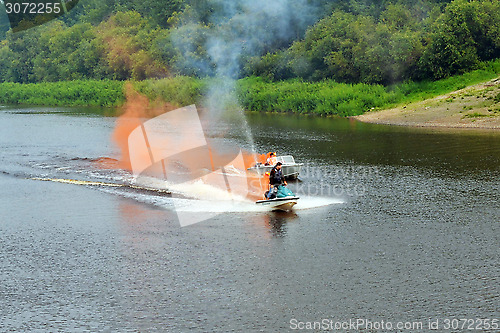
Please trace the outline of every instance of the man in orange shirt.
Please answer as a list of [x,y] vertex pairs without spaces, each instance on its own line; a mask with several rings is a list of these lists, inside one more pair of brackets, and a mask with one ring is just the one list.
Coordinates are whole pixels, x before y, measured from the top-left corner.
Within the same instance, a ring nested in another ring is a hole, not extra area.
[[269,158],[267,160],[266,165],[270,165],[274,166],[275,165],[277,160],[276,155],[274,152],[270,152],[272,153],[269,153]]

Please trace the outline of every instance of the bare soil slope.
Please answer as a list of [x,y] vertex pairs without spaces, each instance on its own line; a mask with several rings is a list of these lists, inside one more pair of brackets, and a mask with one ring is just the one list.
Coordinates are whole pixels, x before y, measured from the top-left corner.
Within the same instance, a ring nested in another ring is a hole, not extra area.
[[386,110],[369,112],[354,118],[364,122],[396,125],[426,127],[450,127],[481,128],[500,129],[500,76],[499,78],[483,83],[467,87],[457,91],[430,99],[399,106],[395,108]]

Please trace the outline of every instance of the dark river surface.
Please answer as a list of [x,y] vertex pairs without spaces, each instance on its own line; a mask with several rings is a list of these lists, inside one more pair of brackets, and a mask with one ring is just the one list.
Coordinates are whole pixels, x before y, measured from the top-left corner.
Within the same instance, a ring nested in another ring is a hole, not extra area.
[[[247,115],[257,151],[289,154],[306,164],[298,182],[290,182],[290,188],[304,198],[304,205],[291,214],[251,210],[249,204],[189,227],[180,227],[169,196],[124,188],[78,185],[35,180],[30,178],[54,178],[127,183],[132,177],[125,171],[99,168],[96,161],[112,162],[118,151],[110,139],[116,118],[101,116],[102,111],[89,109],[0,107],[0,331],[218,332],[285,332],[294,328],[292,323],[328,320],[339,322],[361,319],[373,321],[424,322],[423,328],[408,331],[427,331],[428,320],[467,319],[500,319],[500,131],[416,129],[365,124],[351,120],[251,114]],[[225,140],[239,142],[238,133],[229,133]]]

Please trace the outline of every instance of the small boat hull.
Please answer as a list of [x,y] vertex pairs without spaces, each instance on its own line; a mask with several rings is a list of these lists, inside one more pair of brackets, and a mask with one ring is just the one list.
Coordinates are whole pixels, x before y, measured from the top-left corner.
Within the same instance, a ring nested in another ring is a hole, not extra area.
[[283,198],[278,198],[266,200],[260,200],[255,203],[258,205],[268,207],[272,210],[288,211],[292,210],[293,206],[298,203],[297,202],[299,198],[300,197],[287,197]]

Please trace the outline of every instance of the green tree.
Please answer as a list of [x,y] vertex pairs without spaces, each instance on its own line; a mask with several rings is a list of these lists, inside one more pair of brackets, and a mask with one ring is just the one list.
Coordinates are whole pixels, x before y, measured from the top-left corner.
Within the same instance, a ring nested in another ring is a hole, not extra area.
[[105,58],[109,66],[110,73],[113,79],[123,80],[131,78],[139,80],[149,77],[160,77],[166,75],[167,71],[167,67],[162,63],[153,57],[154,55],[150,50],[156,39],[161,33],[161,29],[154,27],[149,20],[144,18],[137,12],[130,11],[126,12],[119,12],[100,24],[97,28],[97,39],[103,44],[105,51]]
[[437,79],[464,72],[478,67],[479,62],[500,57],[500,2],[493,0],[476,1],[470,2],[466,0],[455,0],[447,6],[444,13],[438,18],[433,26],[429,44],[420,61],[420,68],[424,76]]

